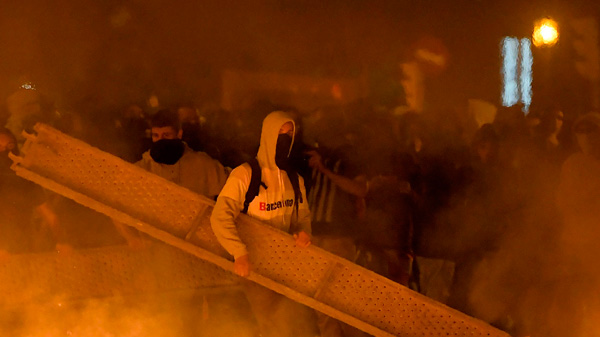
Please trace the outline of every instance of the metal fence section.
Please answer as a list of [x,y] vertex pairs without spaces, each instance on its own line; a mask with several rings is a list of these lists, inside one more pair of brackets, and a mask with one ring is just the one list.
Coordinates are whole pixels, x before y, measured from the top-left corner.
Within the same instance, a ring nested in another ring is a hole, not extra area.
[[[376,336],[508,336],[506,333],[419,294],[372,272],[314,246],[303,249],[296,247],[293,237],[241,214],[237,221],[240,236],[247,244],[254,268],[248,279]],[[209,221],[213,201],[198,195],[84,143],[43,124],[35,126],[37,136],[29,135],[23,150],[25,156],[16,158],[13,168],[19,175],[133,227],[157,239],[229,271],[233,271],[233,264],[212,233]]]
[[22,254],[12,255],[0,264],[0,304],[10,307],[33,303],[42,303],[104,297],[185,290],[204,289],[209,291],[237,286],[238,281],[236,277],[214,265],[194,257],[176,248],[160,243],[155,243],[147,248],[133,250],[126,246],[115,246],[81,250],[61,254],[53,252],[32,254]]

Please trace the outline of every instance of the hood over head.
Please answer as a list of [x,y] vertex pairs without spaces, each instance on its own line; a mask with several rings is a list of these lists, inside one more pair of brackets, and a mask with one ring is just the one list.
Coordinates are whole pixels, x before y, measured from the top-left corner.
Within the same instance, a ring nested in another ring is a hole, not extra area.
[[257,159],[261,167],[265,168],[276,169],[278,168],[275,161],[277,140],[279,135],[279,131],[285,123],[290,122],[294,125],[294,137],[293,135],[289,150],[290,152],[294,142],[296,127],[294,120],[291,114],[283,111],[274,111],[269,114],[263,121],[259,150],[258,149]]

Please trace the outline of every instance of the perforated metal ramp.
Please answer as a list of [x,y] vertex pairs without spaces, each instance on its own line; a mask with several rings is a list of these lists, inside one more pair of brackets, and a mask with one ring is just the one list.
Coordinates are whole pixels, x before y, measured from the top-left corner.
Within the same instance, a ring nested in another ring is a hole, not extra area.
[[51,252],[45,253],[13,255],[0,263],[0,307],[16,307],[24,304],[74,300],[146,293],[199,290],[211,292],[229,289],[238,285],[237,277],[213,265],[170,246],[157,243],[148,248],[133,250],[125,246],[117,246],[80,250],[65,254],[60,254]]
[[[247,243],[254,269],[248,279],[376,336],[509,336],[484,323],[434,301],[361,267],[313,246],[303,249],[297,248],[292,237],[241,214],[237,221],[240,236]],[[37,136],[30,135],[23,150],[24,156],[16,159],[13,169],[21,176],[133,227],[155,238],[229,271],[233,271],[233,264],[212,233],[209,221],[213,201],[198,195],[66,135],[46,125],[38,124],[35,128]]]

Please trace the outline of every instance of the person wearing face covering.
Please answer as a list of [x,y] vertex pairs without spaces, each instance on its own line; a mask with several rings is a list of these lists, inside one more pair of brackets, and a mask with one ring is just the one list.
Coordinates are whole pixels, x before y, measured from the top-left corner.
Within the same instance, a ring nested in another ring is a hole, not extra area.
[[227,170],[218,162],[203,152],[195,152],[182,140],[183,132],[177,115],[169,110],[161,110],[154,115],[151,121],[152,147],[142,155],[142,159],[135,164],[170,181],[197,193],[213,199],[218,195],[224,185],[227,178]]
[[[174,183],[209,198],[214,199],[218,195],[226,181],[228,172],[220,163],[203,152],[195,152],[182,140],[183,132],[177,114],[167,109],[156,112],[151,121],[152,147],[142,155],[142,159],[134,164],[142,168]],[[131,247],[142,247],[144,244],[135,231],[122,224],[115,222],[115,226],[119,232],[126,240]]]
[[[289,157],[295,136],[295,124],[291,115],[280,110],[271,113],[264,119],[258,153],[256,158],[261,170],[261,185],[257,196],[246,206],[248,215],[280,230],[294,235],[298,247],[310,246],[311,222],[304,182],[290,162]],[[247,162],[233,170],[218,198],[211,217],[211,226],[219,242],[234,258],[234,272],[243,277],[248,276],[252,269],[252,258],[238,234],[235,220],[243,209],[252,174],[252,167]],[[246,281],[244,289],[255,316],[262,336],[299,336],[311,330],[305,325],[317,323],[302,320],[307,317],[307,308],[261,286]]]
[[[142,159],[134,164],[142,168],[191,191],[214,200],[224,185],[229,172],[219,162],[203,152],[195,152],[183,139],[185,132],[177,112],[169,109],[159,110],[150,120],[152,147],[142,155]],[[209,308],[208,310],[202,309],[202,316],[218,319],[218,317],[225,316],[235,319],[238,314],[235,307],[230,303],[240,296],[233,292],[223,292],[219,294],[207,294],[202,296],[202,303],[191,302],[185,305],[174,299],[165,298],[166,306],[192,305],[198,308]],[[131,248],[143,248],[147,245],[147,241],[141,238],[138,232],[123,224],[115,223],[117,229],[127,241]],[[184,324],[196,324],[198,319],[195,315],[196,311],[189,307],[184,316],[180,317]],[[222,307],[228,307],[227,313],[222,312]]]

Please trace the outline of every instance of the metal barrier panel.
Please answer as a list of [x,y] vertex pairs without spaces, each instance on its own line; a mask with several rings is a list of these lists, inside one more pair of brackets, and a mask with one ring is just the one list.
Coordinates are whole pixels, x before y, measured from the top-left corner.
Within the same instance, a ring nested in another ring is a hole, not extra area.
[[[255,282],[362,330],[377,336],[508,336],[506,333],[410,290],[383,277],[314,246],[303,249],[296,247],[293,237],[241,214],[237,221],[240,237],[247,243],[254,270],[248,278]],[[13,169],[21,176],[138,229],[161,241],[201,258],[229,271],[233,271],[233,263],[227,259],[228,255],[218,243],[210,227],[209,218],[214,202],[59,132],[48,126],[39,123],[35,128],[37,136],[29,135],[23,151],[24,157],[16,159]]]
[[41,303],[57,300],[74,300],[97,297],[108,297],[122,295],[195,289],[228,287],[237,286],[238,280],[235,276],[209,263],[194,257],[178,249],[159,243],[155,243],[147,248],[133,250],[126,246],[115,246],[81,250],[77,250],[70,253],[57,253],[19,254],[13,255],[0,263],[0,303],[4,306],[16,306],[34,302]]

